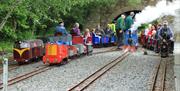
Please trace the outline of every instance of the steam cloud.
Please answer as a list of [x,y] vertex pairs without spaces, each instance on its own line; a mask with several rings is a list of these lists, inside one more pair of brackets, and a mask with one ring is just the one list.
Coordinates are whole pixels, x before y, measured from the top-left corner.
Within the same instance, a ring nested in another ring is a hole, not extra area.
[[156,5],[157,6],[147,6],[143,11],[137,14],[136,13],[135,20],[135,21],[133,25],[132,30],[135,30],[140,26],[142,25],[140,24],[149,23],[159,18],[167,15],[176,16],[177,14],[176,15],[176,10],[180,9],[180,0],[176,0],[171,3],[170,2],[167,4],[166,0],[161,0],[163,1],[159,1]]

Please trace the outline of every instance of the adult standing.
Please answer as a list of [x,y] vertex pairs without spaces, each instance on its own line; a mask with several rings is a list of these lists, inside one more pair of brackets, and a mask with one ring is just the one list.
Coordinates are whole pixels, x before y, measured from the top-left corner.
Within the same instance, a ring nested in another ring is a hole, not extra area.
[[116,32],[118,40],[118,49],[121,49],[121,46],[123,46],[123,35],[124,37],[123,33],[125,29],[125,15],[122,14],[121,17],[118,18],[116,25]]
[[125,20],[125,29],[124,33],[125,31],[124,38],[124,43],[125,45],[129,45],[129,40],[133,39],[129,37],[132,35],[129,33],[133,33],[131,32],[131,28],[134,22],[133,18],[134,16],[134,12],[130,12],[130,15],[127,16]]
[[130,12],[130,15],[126,17],[125,21],[126,29],[126,30],[130,29],[134,22],[133,18],[134,16],[134,12]]

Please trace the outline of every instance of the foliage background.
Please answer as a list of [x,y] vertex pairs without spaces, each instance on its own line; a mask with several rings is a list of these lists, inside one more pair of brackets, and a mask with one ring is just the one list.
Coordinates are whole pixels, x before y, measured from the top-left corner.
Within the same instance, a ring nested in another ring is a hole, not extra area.
[[[72,27],[72,26],[75,22],[79,22],[81,26],[81,29],[88,22],[87,20],[89,16],[92,12],[91,11],[97,10],[102,9],[100,10],[112,8],[119,0],[0,0],[0,48],[1,46],[0,51],[2,50],[2,47],[12,47],[14,41],[18,40],[33,39],[37,37],[38,36],[43,36],[51,34],[53,34],[54,30],[54,28],[58,23],[59,20],[63,20],[65,22],[65,26],[69,31]],[[120,0],[123,2],[127,2],[130,4],[128,5],[133,5],[137,4],[142,0]],[[5,18],[9,14],[11,15],[9,16],[6,21]],[[5,22],[3,26],[2,22],[4,22],[5,20]]]

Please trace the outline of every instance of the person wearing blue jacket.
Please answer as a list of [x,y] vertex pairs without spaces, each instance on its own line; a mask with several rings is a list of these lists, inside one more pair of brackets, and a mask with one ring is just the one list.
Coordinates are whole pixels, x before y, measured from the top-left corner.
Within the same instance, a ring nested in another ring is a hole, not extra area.
[[68,34],[68,33],[65,27],[64,26],[64,22],[63,21],[59,22],[59,24],[60,25],[56,26],[55,31],[55,36],[67,36]]
[[159,33],[158,35],[160,40],[164,39],[168,40],[168,44],[170,45],[170,51],[169,49],[170,53],[173,53],[174,49],[174,38],[173,40],[174,35],[172,29],[171,29],[169,25],[168,27],[168,22],[166,21],[164,21],[163,24],[164,25],[160,28]]

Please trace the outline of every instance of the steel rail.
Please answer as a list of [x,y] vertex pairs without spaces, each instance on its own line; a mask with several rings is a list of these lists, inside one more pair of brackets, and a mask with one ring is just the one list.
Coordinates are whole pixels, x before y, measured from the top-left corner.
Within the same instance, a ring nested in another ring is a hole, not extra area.
[[69,91],[81,91],[85,89],[86,88],[96,80],[103,75],[108,71],[119,63],[126,58],[129,54],[130,53],[126,52],[124,53],[120,56],[104,66],[89,76],[79,83],[68,90]]

